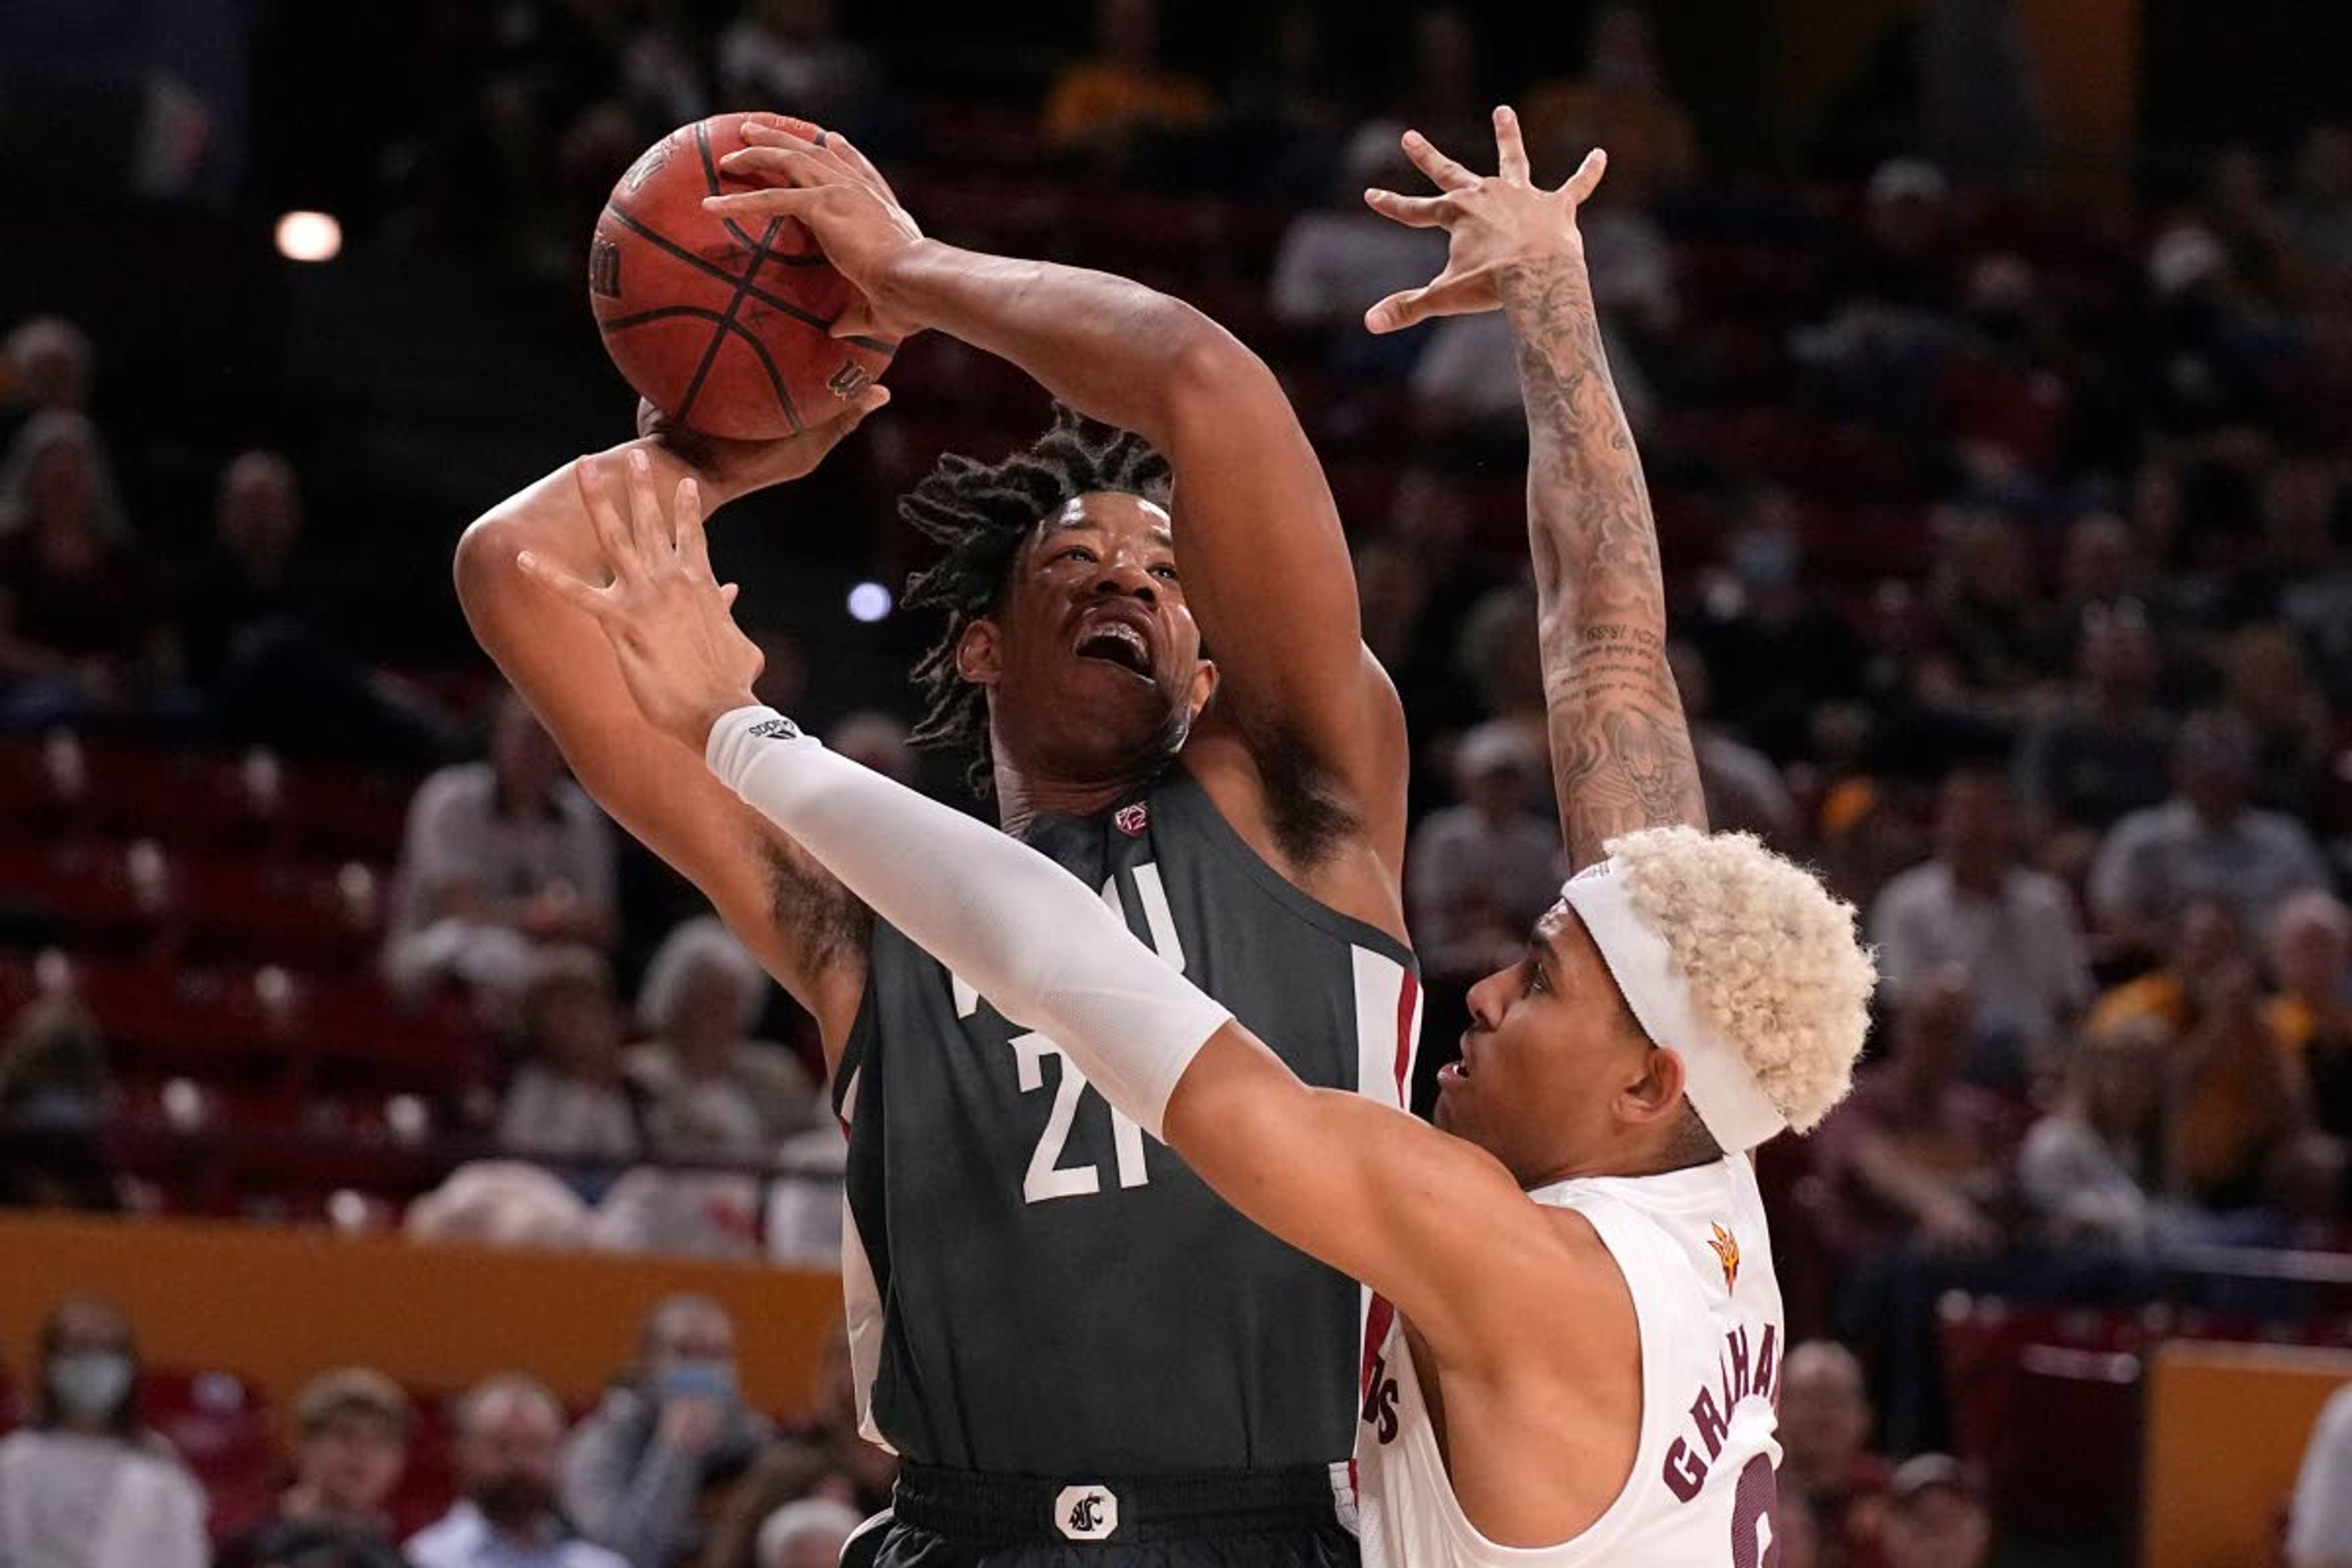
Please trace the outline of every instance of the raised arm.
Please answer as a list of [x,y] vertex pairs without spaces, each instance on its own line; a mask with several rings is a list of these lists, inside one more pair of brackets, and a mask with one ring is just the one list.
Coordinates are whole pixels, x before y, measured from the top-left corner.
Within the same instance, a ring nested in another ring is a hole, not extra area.
[[1413,135],[1405,149],[1443,194],[1421,198],[1370,192],[1373,209],[1413,226],[1445,226],[1452,241],[1446,269],[1429,286],[1383,300],[1367,321],[1373,331],[1393,331],[1435,316],[1503,308],[1515,334],[1530,446],[1528,503],[1550,746],[1564,839],[1575,869],[1601,859],[1608,838],[1643,827],[1675,824],[1706,826],[1705,807],[1687,723],[1667,659],[1665,604],[1656,535],[1638,455],[1608,371],[1575,213],[1599,183],[1606,160],[1596,152],[1560,190],[1533,185],[1515,115],[1496,110],[1499,174],[1482,179]]
[[715,198],[710,205],[761,215],[786,214],[809,225],[833,261],[873,299],[877,326],[900,332],[933,327],[1009,360],[1079,412],[1143,435],[1168,458],[1174,474],[1175,547],[1187,595],[1220,673],[1214,719],[1232,724],[1257,760],[1296,769],[1360,820],[1393,875],[1403,860],[1405,742],[1401,705],[1362,639],[1353,567],[1323,470],[1273,372],[1226,331],[1185,303],[1128,279],[1082,268],[976,254],[922,238],[868,163],[837,137],[822,146],[747,126],[746,137],[762,143],[728,159],[730,174],[777,181],[780,187]]
[[695,464],[667,441],[643,439],[551,473],[494,508],[467,529],[454,563],[457,593],[477,638],[547,726],[583,784],[610,816],[695,885],[776,978],[817,1019],[829,1060],[845,1037],[862,996],[867,919],[863,908],[784,835],[711,780],[698,753],[649,726],[624,684],[613,650],[593,620],[535,589],[517,563],[524,552],[570,571],[596,577],[605,570],[594,509],[603,492],[642,453],[646,467],[634,482],[648,489],[696,473],[719,498],[806,473],[884,395],[877,391],[864,406],[835,426],[768,447],[698,448]]
[[702,738],[710,774],[818,859],[865,903],[950,967],[1008,1018],[1048,1034],[1111,1104],[1170,1143],[1208,1183],[1273,1234],[1373,1285],[1435,1340],[1499,1352],[1539,1284],[1558,1301],[1561,1238],[1492,1156],[1360,1096],[1310,1089],[1215,1003],[1133,938],[1090,889],[1017,841],[827,751],[750,698],[744,642],[709,572],[692,490],[679,489],[675,522],[640,506],[609,587],[535,559],[527,568],[549,591],[604,628],[626,686],[651,725],[681,749]]

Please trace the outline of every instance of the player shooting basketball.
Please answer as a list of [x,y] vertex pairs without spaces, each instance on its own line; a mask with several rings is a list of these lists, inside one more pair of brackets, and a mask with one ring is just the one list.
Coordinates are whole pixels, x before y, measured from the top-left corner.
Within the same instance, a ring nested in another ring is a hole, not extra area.
[[[1407,149],[1442,194],[1371,198],[1388,216],[1450,230],[1449,266],[1435,282],[1376,307],[1374,328],[1500,305],[1516,331],[1530,425],[1529,514],[1563,828],[1580,868],[1531,935],[1525,959],[1478,985],[1462,1067],[1447,1074],[1436,1131],[1388,1107],[1304,1085],[1253,1032],[1133,940],[1088,889],[1017,845],[829,753],[749,697],[758,655],[732,626],[708,563],[694,488],[680,486],[672,525],[643,482],[625,519],[605,512],[610,586],[538,564],[531,573],[605,628],[648,723],[706,752],[709,771],[1006,1015],[1043,1031],[1111,1100],[1268,1229],[1371,1284],[1401,1316],[1368,1368],[1358,1453],[1366,1560],[1419,1565],[1764,1563],[1774,1543],[1773,1403],[1785,1327],[1748,1152],[1785,1128],[1807,1129],[1843,1094],[1862,1039],[1873,972],[1847,906],[1748,837],[1706,834],[1692,752],[1665,660],[1658,553],[1636,456],[1607,374],[1573,218],[1601,174],[1597,157],[1556,193],[1532,185],[1514,119],[1497,111],[1500,175],[1480,179],[1415,138]],[[851,174],[795,163],[808,189],[846,193],[796,204],[823,237],[877,199]]]
[[[709,503],[805,473],[880,396],[872,393],[841,425],[766,447],[648,439],[536,483],[476,524],[458,551],[457,585],[478,636],[552,731],[585,786],[622,824],[692,879],[818,1023],[849,1142],[844,1277],[866,1420],[907,1458],[887,1559],[945,1566],[1014,1542],[1101,1542],[1160,1555],[1202,1538],[1222,1563],[1326,1563],[1354,1556],[1335,1512],[1333,1468],[1349,1455],[1369,1300],[1356,1281],[1268,1237],[1093,1094],[1049,1041],[957,979],[704,768],[699,752],[644,717],[599,626],[526,582],[517,556],[598,582],[626,542],[594,499],[601,470],[646,495],[692,477]],[[1361,640],[1352,571],[1324,476],[1271,372],[1224,331],[1176,300],[1103,274],[971,254],[921,239],[868,164],[828,162],[861,180],[862,207],[817,226],[838,267],[885,307],[884,331],[941,329],[1008,358],[1097,424],[1065,416],[1036,447],[994,467],[950,457],[901,510],[946,550],[909,598],[947,611],[947,634],[917,671],[931,704],[921,734],[965,749],[1011,829],[1113,901],[1169,963],[1264,1032],[1305,1082],[1401,1097],[1418,1008],[1400,900],[1406,752],[1399,702]],[[1062,1492],[1117,1477],[1122,1510],[1057,1508]],[[744,199],[789,205],[821,194],[780,188]],[[795,157],[806,143],[773,142],[751,162]]]

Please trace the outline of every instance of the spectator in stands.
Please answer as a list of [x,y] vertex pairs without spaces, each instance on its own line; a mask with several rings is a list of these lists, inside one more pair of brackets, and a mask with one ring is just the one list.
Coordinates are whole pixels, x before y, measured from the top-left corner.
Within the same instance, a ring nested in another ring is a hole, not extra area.
[[71,994],[55,994],[34,1000],[16,1016],[0,1049],[0,1112],[17,1124],[64,1126],[85,1129],[98,1125],[114,1099],[103,1039],[94,1016]]
[[1804,582],[1802,537],[1795,507],[1786,493],[1764,487],[1745,497],[1725,546],[1725,570],[1707,595],[1692,636],[1714,678],[1716,700],[1724,711],[1740,715],[1750,742],[1782,764],[1812,752],[1816,713],[1821,706],[1861,696],[1865,648],[1852,626]]
[[290,463],[272,451],[242,452],[223,469],[215,500],[214,545],[190,576],[180,595],[187,673],[192,682],[213,695],[223,730],[235,742],[272,745],[299,754],[401,765],[444,760],[454,752],[454,725],[419,693],[358,661],[322,624],[321,616],[339,598],[301,548],[303,518],[299,484]]
[[1156,143],[1195,137],[1211,129],[1218,114],[1217,101],[1203,82],[1162,65],[1157,0],[1097,0],[1096,57],[1064,67],[1052,84],[1044,110],[1042,130],[1056,150],[1107,170],[1136,172],[1150,165],[1162,150]]
[[[520,1000],[522,1032],[529,1057],[507,1089],[499,1122],[499,1142],[510,1152],[552,1161],[613,1162],[634,1159],[642,1150],[641,1103],[623,1070],[622,1020],[607,967],[602,956],[584,947],[560,944],[539,953]],[[604,1184],[584,1171],[570,1177],[574,1186],[598,1192]]]
[[1480,138],[1491,136],[1491,102],[1482,85],[1479,39],[1473,21],[1464,10],[1445,4],[1422,6],[1412,14],[1409,37],[1401,52],[1403,72],[1380,119],[1419,131],[1437,147],[1478,146]]
[[1814,1135],[1825,1203],[1822,1239],[1841,1268],[1836,1309],[1842,1337],[1863,1348],[1876,1370],[1875,1394],[1889,1452],[1901,1452],[1935,1440],[1943,1420],[1937,1334],[1937,1302],[1951,1289],[1995,1289],[2021,1282],[2009,1235],[2013,1137],[2011,1117],[2001,1100],[1958,1077],[1972,1033],[1970,991],[1964,972],[1946,967],[1918,974],[1895,999],[1884,1059],[1859,1074],[1855,1089]]
[[1948,964],[1917,970],[1895,995],[1885,1058],[1862,1071],[1853,1092],[1819,1131],[1816,1153],[1838,1220],[1829,1229],[1832,1246],[1850,1258],[1864,1258],[1913,1241],[1932,1252],[1958,1257],[1982,1256],[2001,1247],[2011,1134],[2010,1119],[1997,1099],[1958,1077],[1973,1030],[1973,988],[1966,970]]
[[1992,1521],[1973,1473],[1948,1454],[1920,1454],[1897,1468],[1889,1484],[1880,1545],[1885,1568],[1984,1568],[1990,1560],[1993,1542]]
[[2090,875],[2089,900],[2104,928],[2147,952],[2161,951],[2167,923],[2194,897],[2228,899],[2242,921],[2259,926],[2289,893],[2326,883],[2326,868],[2306,829],[2292,817],[2252,806],[2256,763],[2253,736],[2243,719],[2225,710],[2202,712],[2185,721],[2172,753],[2173,796],[2162,805],[2133,813],[2118,821],[2103,840]]
[[214,1568],[406,1568],[384,1508],[404,1468],[412,1415],[408,1399],[397,1384],[370,1369],[352,1367],[324,1373],[303,1387],[295,1409],[298,1438],[294,1484],[278,1498],[269,1514],[226,1542],[215,1555]]
[[1955,512],[1944,521],[1943,538],[1927,594],[1940,644],[1955,657],[1961,681],[1980,700],[1995,703],[2021,695],[2035,679],[2039,653],[2048,641],[2025,535],[2012,518],[1992,510]]
[[863,141],[870,128],[878,76],[868,51],[839,37],[835,0],[753,0],[719,37],[718,63],[720,95],[727,109],[781,110]]
[[42,1322],[34,1357],[35,1378],[26,1427],[0,1440],[0,1563],[10,1568],[203,1568],[208,1558],[204,1493],[163,1439],[143,1429],[140,1417],[141,1363],[129,1319],[117,1307],[89,1298],[68,1298],[52,1308]]
[[1669,645],[1668,657],[1689,725],[1710,823],[1716,830],[1751,832],[1786,852],[1798,847],[1801,826],[1797,808],[1780,771],[1770,760],[1715,721],[1712,677],[1704,659],[1694,646],[1679,640]]
[[1586,75],[1580,79],[1540,83],[1526,93],[1524,117],[1530,143],[1543,146],[1566,142],[1607,148],[1610,157],[1609,182],[1637,205],[1685,188],[1698,172],[1699,150],[1694,122],[1665,80],[1649,14],[1633,5],[1610,5],[1597,12],[1591,26]]
[[2090,510],[2076,516],[2068,525],[2059,567],[2059,595],[2049,652],[2043,661],[2053,673],[2071,668],[2074,640],[2084,614],[2141,600],[2149,584],[2149,569],[2128,522],[2108,510]]
[[830,1499],[812,1498],[787,1503],[774,1510],[761,1525],[756,1544],[755,1568],[832,1568],[840,1561],[843,1546],[865,1521],[856,1510]]
[[788,1139],[774,1153],[782,1172],[768,1185],[762,1242],[765,1258],[775,1266],[824,1270],[839,1268],[841,1257],[842,1200],[848,1145],[830,1119]]
[[509,1160],[478,1160],[460,1166],[433,1190],[410,1204],[402,1226],[413,1239],[500,1247],[576,1247],[591,1244],[593,1215],[580,1197],[558,1178],[538,1166]]
[[1486,716],[1515,728],[1538,755],[1548,755],[1535,594],[1521,582],[1496,587],[1481,595],[1468,610],[1461,635],[1460,659]]
[[2352,1382],[2332,1394],[2315,1424],[2302,1460],[2290,1507],[2284,1557],[2287,1568],[2352,1568]]
[[2013,763],[2019,790],[2037,830],[2072,834],[2061,861],[2086,866],[2096,847],[2085,830],[2105,831],[2126,814],[2158,805],[2165,796],[2172,730],[2155,702],[2160,667],[2157,638],[2139,603],[2085,606],[2075,632],[2074,679],[2057,707],[2027,726]]
[[637,1020],[652,1037],[627,1052],[626,1070],[657,1117],[672,1097],[698,1096],[728,1102],[719,1113],[731,1124],[745,1126],[761,1153],[820,1117],[814,1082],[795,1057],[781,1046],[750,1037],[770,995],[772,983],[757,961],[715,916],[684,921],[667,937],[646,968],[638,998]]
[[2179,914],[2165,966],[2116,987],[2098,1001],[2088,1023],[2095,1035],[2146,1018],[2163,1030],[2167,1091],[2164,1188],[2210,1210],[2243,1208],[2262,1197],[2267,1156],[2289,1146],[2308,1126],[2308,1113],[2292,1060],[2273,1035],[2262,1005],[2257,975],[2234,905],[2220,895],[2197,895]]
[[2093,984],[2073,900],[2062,882],[2020,864],[2011,797],[2006,779],[1992,770],[1975,768],[1953,772],[1944,780],[1935,824],[1936,858],[1896,877],[1884,889],[1871,910],[1870,932],[1877,947],[1881,979],[1899,994],[1913,978],[1937,967],[1956,966],[1969,977],[1978,1035],[1977,1074],[2005,1085],[2021,1083],[2021,1071],[2046,1062],[2093,998]]
[[145,555],[132,547],[96,429],[79,414],[55,410],[28,420],[0,460],[0,723],[33,728],[128,718],[175,679],[180,668],[179,648],[160,586]]
[[2324,279],[2340,279],[2352,272],[2352,130],[2333,123],[2312,127],[2297,154],[2293,190],[2284,210],[2289,237],[2304,264]]
[[547,1388],[522,1373],[501,1373],[476,1385],[457,1406],[456,1460],[462,1497],[442,1519],[407,1542],[405,1552],[415,1568],[631,1568],[624,1558],[577,1536],[557,1503],[556,1472],[564,1427],[563,1407]]
[[1783,1449],[1779,1476],[1784,1506],[1792,1500],[1805,1509],[1819,1536],[1817,1560],[1827,1568],[1859,1568],[1874,1562],[1879,1513],[1891,1469],[1888,1459],[1867,1447],[1874,1417],[1862,1363],[1851,1350],[1832,1341],[1812,1341],[1792,1346],[1782,1363],[1777,1435]]
[[2260,805],[2305,816],[2326,788],[2336,746],[2332,716],[2301,639],[2293,628],[2276,621],[2242,626],[2226,643],[2222,660],[2228,709],[2244,721],[2254,748],[2254,798]]
[[387,936],[386,971],[394,985],[413,993],[437,980],[455,979],[474,988],[495,1006],[518,995],[540,942],[579,942],[604,949],[614,936],[615,875],[610,825],[583,791],[562,773],[562,758],[521,698],[505,691],[496,704],[489,760],[445,768],[425,780],[410,806]]
[[740,1479],[770,1435],[768,1423],[744,1405],[737,1377],[734,1327],[724,1309],[705,1297],[679,1294],[659,1303],[645,1323],[636,1363],[608,1389],[596,1409],[574,1428],[565,1445],[561,1474],[563,1509],[588,1537],[614,1549],[636,1568],[666,1568],[700,1548],[719,1490]]
[[2320,1131],[2338,1140],[2352,1141],[2352,914],[2333,894],[2314,889],[2287,898],[2272,919],[2267,943],[2270,970],[2277,989],[2265,1006],[2264,1017],[2273,1039],[2298,1063],[2310,1091],[2314,1121]]
[[2219,610],[2225,625],[2275,619],[2292,626],[2326,668],[2333,668],[2332,694],[2339,701],[2352,700],[2352,552],[2336,541],[2335,523],[2342,488],[2336,469],[2326,461],[2298,458],[2275,463],[2263,474],[2261,489],[2262,535],[2259,552],[2232,576]]
[[86,415],[89,406],[94,355],[88,337],[71,321],[58,316],[36,316],[17,324],[0,345],[0,407],[36,413],[53,410]]
[[827,1338],[814,1385],[811,1407],[803,1420],[787,1426],[780,1435],[777,1447],[814,1466],[821,1479],[807,1489],[812,1494],[833,1497],[866,1514],[888,1505],[898,1462],[889,1451],[866,1440],[860,1432],[859,1405],[846,1325],[843,1321]]
[[1413,829],[1408,868],[1412,921],[1423,967],[1434,981],[1460,983],[1491,972],[1524,947],[1526,929],[1558,898],[1559,875],[1558,831],[1551,821],[1528,807],[1546,778],[1543,759],[1517,729],[1491,720],[1466,733],[1455,747],[1454,763],[1461,804],[1432,813]]
[[1297,205],[1321,199],[1338,171],[1349,131],[1344,84],[1328,56],[1324,21],[1316,6],[1302,0],[1288,0],[1264,21],[1263,47],[1248,50],[1229,95],[1231,130],[1236,143],[1248,151],[1250,194]]
[[2105,1248],[2126,1253],[2144,1250],[2158,1240],[2163,1210],[2168,1031],[2157,1019],[2140,1018],[2085,1032],[2066,1065],[2066,1087],[2055,1108],[2029,1129],[2019,1153],[2020,1194],[2046,1244],[2061,1249]]
[[1444,266],[1446,240],[1443,230],[1409,228],[1381,216],[1365,206],[1365,189],[1414,190],[1420,178],[1400,148],[1401,124],[1375,120],[1358,128],[1351,139],[1328,203],[1294,216],[1283,236],[1269,284],[1268,305],[1277,322],[1315,338],[1334,372],[1400,374],[1409,369],[1430,335],[1422,330],[1378,336],[1362,329],[1365,311],[1392,293],[1425,285]]

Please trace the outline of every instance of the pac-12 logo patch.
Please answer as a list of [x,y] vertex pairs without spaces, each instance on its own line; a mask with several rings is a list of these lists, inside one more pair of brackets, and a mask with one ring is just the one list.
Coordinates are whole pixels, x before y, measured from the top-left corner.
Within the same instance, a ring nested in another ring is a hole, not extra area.
[[1740,1260],[1739,1249],[1735,1235],[1721,1225],[1710,1223],[1712,1234],[1706,1244],[1717,1256],[1724,1274],[1727,1290],[1734,1289]]
[[1116,826],[1129,837],[1140,837],[1149,826],[1149,807],[1147,803],[1134,803],[1119,808],[1115,814],[1113,819]]
[[1117,1498],[1108,1489],[1097,1485],[1065,1487],[1055,1502],[1055,1521],[1059,1531],[1068,1539],[1091,1541],[1107,1539],[1118,1530],[1118,1506]]

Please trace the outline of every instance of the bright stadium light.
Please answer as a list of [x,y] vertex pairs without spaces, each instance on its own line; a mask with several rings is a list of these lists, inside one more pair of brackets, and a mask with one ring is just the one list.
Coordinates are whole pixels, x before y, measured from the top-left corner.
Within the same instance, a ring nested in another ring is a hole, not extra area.
[[877,623],[889,614],[893,605],[893,598],[888,589],[881,584],[870,581],[858,584],[850,591],[847,601],[848,612],[853,618],[863,623]]
[[276,226],[275,240],[278,252],[288,259],[308,263],[321,263],[333,259],[341,251],[342,236],[339,221],[330,214],[298,209],[282,215]]

